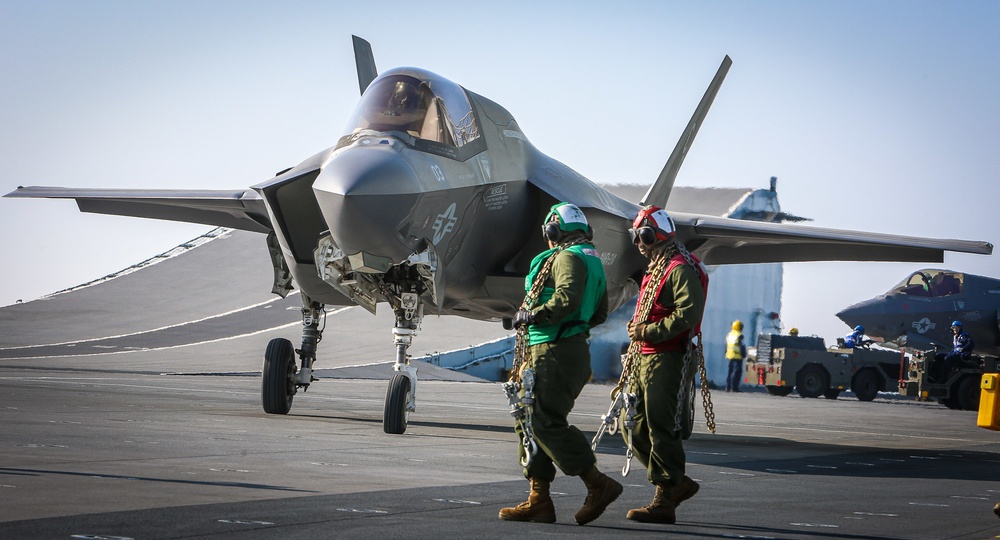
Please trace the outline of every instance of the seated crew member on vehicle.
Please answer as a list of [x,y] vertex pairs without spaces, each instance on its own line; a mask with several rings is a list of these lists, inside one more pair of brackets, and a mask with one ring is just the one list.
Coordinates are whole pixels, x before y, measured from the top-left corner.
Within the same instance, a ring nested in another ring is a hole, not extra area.
[[[940,362],[941,366],[936,378],[942,381],[942,382],[948,378],[952,370],[957,368],[970,360],[975,346],[973,339],[964,331],[961,321],[955,320],[952,324],[951,328],[953,333],[953,348],[951,353],[943,356],[943,361]],[[940,360],[942,355],[936,356]]]
[[844,339],[844,347],[848,348],[865,347],[872,343],[872,340],[865,338],[865,330],[863,326],[859,325],[854,328],[853,332],[849,333]]

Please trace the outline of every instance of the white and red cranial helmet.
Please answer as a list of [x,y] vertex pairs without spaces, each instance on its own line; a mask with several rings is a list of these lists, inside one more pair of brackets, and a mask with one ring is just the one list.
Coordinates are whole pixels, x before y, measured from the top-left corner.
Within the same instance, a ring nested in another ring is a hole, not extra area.
[[633,222],[633,226],[630,232],[634,244],[640,242],[646,245],[651,245],[659,241],[673,239],[676,233],[676,228],[673,221],[665,211],[657,206],[651,205],[641,209]]

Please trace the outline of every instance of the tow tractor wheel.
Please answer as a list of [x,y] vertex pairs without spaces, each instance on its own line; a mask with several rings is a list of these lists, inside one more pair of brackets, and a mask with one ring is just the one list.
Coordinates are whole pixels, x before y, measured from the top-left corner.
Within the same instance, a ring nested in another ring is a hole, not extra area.
[[383,425],[384,432],[388,434],[403,434],[407,428],[408,412],[406,409],[410,391],[410,384],[409,377],[401,373],[396,373],[390,381],[387,391],[385,402]]
[[792,391],[794,387],[787,386],[783,386],[769,385],[765,387],[769,395],[783,397],[789,395]]
[[957,385],[958,389],[957,398],[960,409],[965,410],[978,410],[981,393],[980,379],[975,376],[967,376]]
[[874,400],[880,388],[878,375],[871,369],[863,369],[855,375],[851,388],[857,397],[859,401],[869,402]]
[[290,410],[296,389],[295,384],[295,376],[296,366],[294,358],[294,348],[289,340],[282,338],[274,338],[268,344],[264,356],[262,379],[262,405],[265,412],[271,414],[287,414]]
[[686,387],[685,394],[682,399],[681,434],[683,440],[688,440],[693,431],[695,408],[695,387],[693,379]]
[[803,367],[798,373],[796,379],[796,389],[801,397],[810,398],[816,398],[821,395],[829,386],[829,377],[825,370],[819,366],[810,364]]

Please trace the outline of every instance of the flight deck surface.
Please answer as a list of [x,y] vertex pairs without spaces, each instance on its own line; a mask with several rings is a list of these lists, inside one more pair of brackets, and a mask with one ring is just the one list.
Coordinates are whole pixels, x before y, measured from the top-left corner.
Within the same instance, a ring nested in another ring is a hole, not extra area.
[[[881,395],[872,403],[860,403],[848,391],[837,400],[772,397],[760,392],[712,393],[718,433],[708,434],[699,406],[694,433],[686,445],[689,475],[701,483],[701,492],[679,508],[677,525],[646,525],[625,520],[626,510],[648,504],[654,492],[637,460],[622,481],[625,448],[619,437],[606,436],[598,450],[598,467],[625,483],[625,493],[597,520],[581,528],[572,519],[587,494],[580,479],[558,476],[552,487],[558,521],[555,525],[501,522],[498,509],[523,501],[529,485],[520,474],[508,406],[500,385],[426,364],[418,365],[417,405],[403,435],[385,435],[381,422],[392,362],[391,313],[331,306],[318,356],[318,381],[296,395],[289,415],[267,415],[261,408],[261,359],[268,339],[284,337],[296,342],[300,327],[297,299],[271,300],[268,269],[252,258],[267,257],[259,236],[237,233],[145,269],[77,291],[0,310],[0,538],[380,538],[644,537],[665,533],[688,538],[877,539],[993,538],[1000,535],[1000,522],[991,510],[1000,497],[1000,434],[975,427],[975,413]],[[476,344],[506,335],[499,324],[427,315],[411,350],[414,356]],[[592,436],[609,404],[609,385],[587,385],[569,419]],[[238,271],[218,270],[220,259],[240,262]]]
[[[66,538],[76,535],[137,538],[287,538],[456,537],[504,538],[524,535],[643,536],[665,531],[686,538],[990,538],[1000,534],[1000,522],[990,510],[1000,497],[1000,442],[996,433],[976,428],[974,415],[927,403],[879,398],[875,402],[771,397],[763,393],[713,394],[718,434],[709,434],[701,423],[687,444],[688,474],[701,483],[701,492],[680,507],[676,526],[644,525],[624,519],[626,510],[649,503],[653,491],[637,461],[623,481],[624,447],[619,438],[606,436],[598,452],[599,468],[625,483],[625,492],[597,521],[580,528],[571,518],[586,496],[580,480],[559,475],[552,486],[559,521],[554,525],[500,522],[496,512],[525,498],[527,486],[516,463],[515,440],[502,391],[497,383],[421,381],[418,405],[403,436],[382,433],[383,380],[324,379],[296,398],[289,416],[266,415],[260,409],[260,377],[241,375],[173,375],[111,371],[3,367],[0,371],[0,421],[4,427],[0,458],[0,538]],[[608,404],[608,386],[588,385],[570,419],[591,434]]]

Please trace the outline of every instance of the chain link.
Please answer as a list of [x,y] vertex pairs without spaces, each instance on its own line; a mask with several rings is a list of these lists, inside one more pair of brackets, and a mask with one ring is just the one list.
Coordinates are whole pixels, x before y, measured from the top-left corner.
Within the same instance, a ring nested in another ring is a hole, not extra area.
[[[623,395],[624,390],[634,374],[641,351],[641,341],[631,340],[629,347],[622,360],[623,368],[622,373],[616,386],[611,392],[612,404],[607,414],[602,416],[602,423],[592,441],[591,449],[595,452],[605,432],[613,434],[617,431],[618,423],[627,424],[635,414],[634,410],[636,402],[634,394]],[[646,321],[652,309],[655,298],[656,287],[647,287],[638,301],[637,315],[632,320]],[[648,283],[658,283],[664,276],[669,260],[662,256],[652,258],[647,267],[647,271],[651,276]],[[628,474],[632,455],[632,440],[631,425],[628,429],[622,424],[621,430],[628,443],[626,463],[622,471],[623,476]],[[622,408],[626,408],[626,420],[620,420]]]
[[[624,390],[627,384],[634,374],[641,351],[642,342],[632,339],[623,361],[623,370],[618,383],[611,393],[612,399],[616,398],[619,393]],[[648,285],[643,291],[642,297],[638,301],[637,311],[633,321],[647,321],[656,297],[657,287]],[[662,254],[651,259],[647,268],[650,277],[647,283],[652,284],[659,283],[665,275],[670,260]]]
[[[525,369],[528,356],[528,332],[527,325],[521,325],[516,329],[514,355],[508,381],[503,386],[511,407],[510,414],[521,427],[521,444],[524,449],[524,456],[520,462],[523,467],[528,468],[538,448],[534,438],[532,423],[534,398],[534,375],[531,369]],[[554,261],[560,252],[574,245],[590,242],[582,237],[559,245],[556,249],[545,261],[537,274],[522,303],[520,310],[532,309],[544,288],[544,284],[550,273]]]
[[700,377],[702,398],[706,421],[706,426],[711,433],[716,434],[716,427],[714,410],[711,398],[710,387],[707,375],[703,347],[703,341],[700,331],[697,336],[697,349]]
[[[636,314],[632,321],[643,321],[647,320],[655,299],[656,286],[664,277],[671,258],[670,250],[665,250],[652,258],[647,268],[647,272],[650,276],[639,302]],[[702,400],[706,419],[706,426],[711,433],[716,433],[716,427],[714,411],[705,364],[704,353],[701,332],[695,336],[697,343],[698,367],[700,376]],[[632,340],[623,360],[623,370],[618,383],[610,393],[614,402],[634,375],[641,349],[641,342]],[[678,242],[673,245],[679,254],[684,258],[685,262],[700,272],[699,266],[693,259],[689,252],[684,245]],[[595,449],[600,438],[596,437],[592,445]]]
[[[555,250],[545,261],[536,276],[521,305],[520,310],[528,310],[534,307],[544,287],[545,282],[550,274],[554,261],[560,252],[574,245],[590,242],[585,238],[579,238],[560,245]],[[527,325],[521,325],[516,329],[514,355],[511,372],[508,381],[520,383],[520,371],[527,359],[528,337]]]

